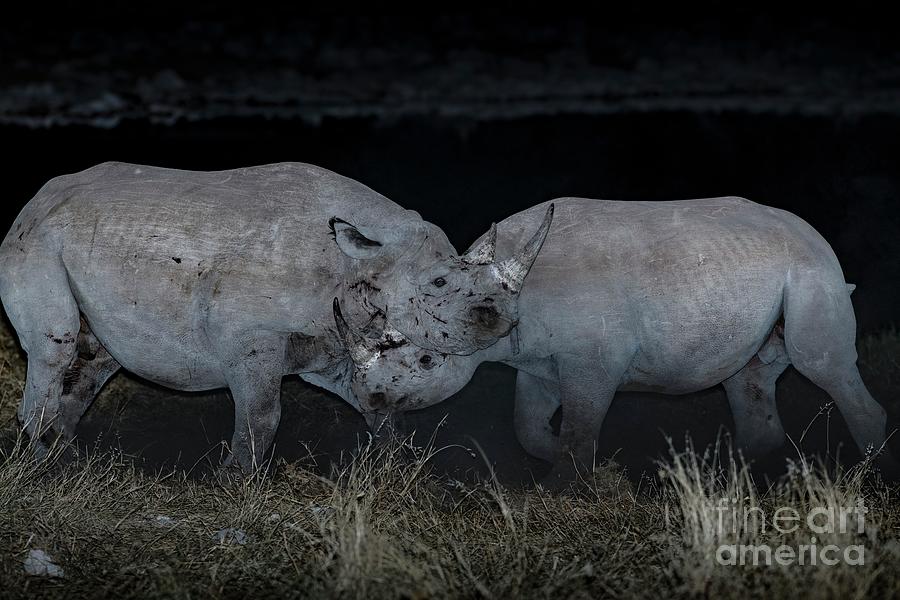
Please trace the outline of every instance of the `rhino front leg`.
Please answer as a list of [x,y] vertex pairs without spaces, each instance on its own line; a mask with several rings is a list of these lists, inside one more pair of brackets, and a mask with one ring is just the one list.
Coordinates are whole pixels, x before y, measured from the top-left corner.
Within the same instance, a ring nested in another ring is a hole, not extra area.
[[558,489],[576,480],[579,472],[592,472],[596,443],[607,412],[627,366],[627,362],[616,357],[606,358],[601,351],[598,355],[588,351],[589,356],[557,356],[562,417],[559,441],[553,468],[543,482],[548,487]]
[[520,370],[517,374],[516,383],[514,417],[515,430],[518,440],[524,449],[531,455],[546,461],[553,462],[556,457],[559,438],[554,434],[550,421],[560,405],[559,383],[540,378]]
[[280,396],[282,379],[284,372],[284,340],[276,334],[252,338],[242,343],[238,357],[228,362],[228,384],[235,404],[235,424],[231,447],[231,455],[224,464],[229,467],[235,459],[244,473],[250,473],[262,466],[264,455],[270,448],[280,421],[281,409]]

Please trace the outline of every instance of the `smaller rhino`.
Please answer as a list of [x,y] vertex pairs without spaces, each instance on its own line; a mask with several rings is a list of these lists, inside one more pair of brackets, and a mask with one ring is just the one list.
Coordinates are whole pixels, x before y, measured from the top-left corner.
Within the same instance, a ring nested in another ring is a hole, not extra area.
[[[335,304],[335,321],[356,366],[350,384],[365,410],[385,411],[414,409],[440,402],[464,387],[481,361],[499,361],[517,368],[515,430],[525,450],[554,464],[549,483],[572,479],[576,465],[589,466],[605,414],[617,389],[682,394],[723,383],[734,415],[737,444],[749,454],[762,454],[781,446],[786,438],[775,403],[775,382],[790,364],[833,397],[862,453],[881,449],[885,442],[886,411],[869,395],[856,367],[855,320],[848,287],[831,247],[810,225],[791,213],[733,197],[665,202],[622,202],[571,198],[559,199],[553,225],[520,293],[518,325],[510,337],[468,356],[450,355],[419,348],[387,321],[376,339],[353,330]],[[540,205],[510,217],[486,235],[488,240],[496,236],[498,253],[513,251],[546,208]],[[560,434],[554,437],[549,420],[562,407]],[[893,460],[884,452],[881,462],[895,471]]]

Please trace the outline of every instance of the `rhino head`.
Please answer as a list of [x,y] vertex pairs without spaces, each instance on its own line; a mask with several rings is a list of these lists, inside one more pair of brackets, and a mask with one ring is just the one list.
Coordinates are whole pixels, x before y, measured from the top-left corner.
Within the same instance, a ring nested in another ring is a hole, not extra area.
[[391,325],[382,313],[378,313],[360,328],[351,327],[342,314],[339,300],[335,298],[333,302],[334,321],[339,335],[351,358],[350,387],[363,412],[389,413],[398,410],[413,410],[439,403],[459,391],[471,378],[480,361],[476,355],[457,355],[432,351],[418,346]]
[[468,354],[489,346],[510,332],[518,320],[518,296],[525,279],[541,248],[552,223],[554,207],[551,203],[536,232],[517,254],[504,260],[495,260],[496,224],[466,254],[459,256],[440,229],[420,219],[415,227],[397,227],[375,231],[364,231],[341,219],[333,218],[330,223],[337,245],[351,262],[347,270],[351,277],[344,287],[346,307],[358,321],[366,317],[355,307],[361,307],[369,314],[390,314],[392,325],[415,345],[428,350],[453,354]]

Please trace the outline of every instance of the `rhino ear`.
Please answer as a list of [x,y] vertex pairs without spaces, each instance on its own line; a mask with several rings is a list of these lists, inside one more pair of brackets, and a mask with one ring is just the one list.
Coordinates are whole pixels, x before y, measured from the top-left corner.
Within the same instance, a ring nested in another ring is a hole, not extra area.
[[384,245],[379,241],[366,236],[350,223],[337,217],[332,217],[329,221],[329,225],[337,245],[344,254],[356,259],[368,259],[376,257],[382,253]]

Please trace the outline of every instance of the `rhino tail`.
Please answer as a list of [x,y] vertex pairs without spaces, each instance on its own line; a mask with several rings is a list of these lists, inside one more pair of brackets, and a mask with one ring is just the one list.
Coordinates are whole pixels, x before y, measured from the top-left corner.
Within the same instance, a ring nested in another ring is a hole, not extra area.
[[853,295],[852,294],[854,290],[858,287],[854,284],[846,283],[846,288],[849,294]]

